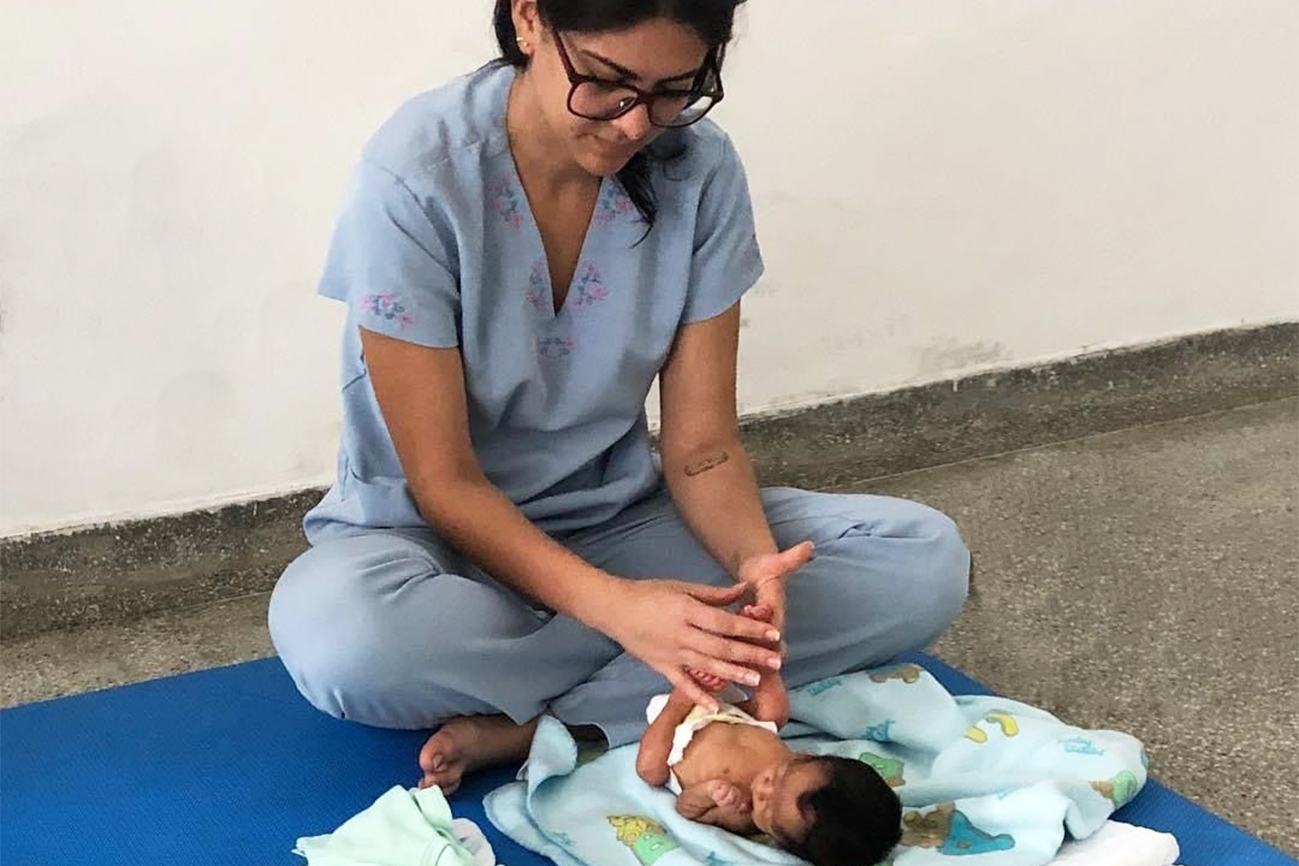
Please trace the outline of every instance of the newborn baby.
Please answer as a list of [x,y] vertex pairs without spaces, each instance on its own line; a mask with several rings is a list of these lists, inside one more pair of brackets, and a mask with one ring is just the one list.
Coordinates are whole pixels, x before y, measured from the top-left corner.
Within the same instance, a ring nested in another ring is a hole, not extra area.
[[[724,828],[743,835],[766,834],[780,847],[818,866],[869,866],[883,860],[901,837],[901,805],[895,793],[871,767],[849,758],[804,756],[789,749],[777,735],[778,725],[786,721],[788,701],[779,674],[764,672],[751,700],[727,703],[726,683],[711,675],[694,672],[695,679],[720,697],[716,714],[696,705],[679,690],[653,698],[646,712],[651,725],[641,739],[637,761],[637,774],[651,786],[667,785],[678,797],[675,808],[683,817]],[[767,608],[747,607],[744,614],[766,621],[771,616]]]

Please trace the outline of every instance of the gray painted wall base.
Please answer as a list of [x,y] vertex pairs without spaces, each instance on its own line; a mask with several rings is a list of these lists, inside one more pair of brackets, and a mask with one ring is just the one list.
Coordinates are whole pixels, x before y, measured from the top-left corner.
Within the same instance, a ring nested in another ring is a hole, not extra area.
[[[743,429],[763,484],[827,489],[882,476],[1111,431],[1254,404],[1299,394],[1299,322],[1180,338],[1168,342],[1079,357],[1042,366],[979,375],[814,407],[791,415],[746,418]],[[306,546],[299,527],[302,514],[321,496],[319,490],[259,502],[132,523],[0,542],[0,636],[7,638],[95,623],[119,622],[158,611],[269,590],[286,564]]]

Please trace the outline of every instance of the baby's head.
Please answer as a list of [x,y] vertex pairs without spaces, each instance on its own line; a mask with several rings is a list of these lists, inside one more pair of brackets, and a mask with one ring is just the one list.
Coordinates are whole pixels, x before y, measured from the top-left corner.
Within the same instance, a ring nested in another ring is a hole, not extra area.
[[901,837],[901,803],[887,783],[867,764],[846,758],[797,755],[790,762],[773,765],[760,773],[752,782],[752,818],[759,829],[773,838],[781,847],[818,866],[870,866],[883,860]]

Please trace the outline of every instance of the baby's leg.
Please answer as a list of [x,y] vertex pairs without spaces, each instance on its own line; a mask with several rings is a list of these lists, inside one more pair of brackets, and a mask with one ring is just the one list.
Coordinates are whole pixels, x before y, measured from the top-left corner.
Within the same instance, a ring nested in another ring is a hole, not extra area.
[[[780,728],[787,723],[789,715],[789,700],[787,691],[779,671],[760,670],[761,678],[750,699],[740,706],[758,721],[775,721]],[[770,622],[774,613],[768,606],[748,605],[743,608],[742,615],[764,622]]]
[[[749,699],[738,706],[759,721],[775,721],[780,728],[788,721],[789,709],[788,695],[779,671],[759,670],[760,680]],[[689,672],[699,685],[714,694],[719,692],[728,684],[725,680],[713,674],[691,668]],[[771,622],[774,612],[767,606],[747,605],[741,611],[741,615],[763,622]],[[779,649],[784,650],[783,644]]]

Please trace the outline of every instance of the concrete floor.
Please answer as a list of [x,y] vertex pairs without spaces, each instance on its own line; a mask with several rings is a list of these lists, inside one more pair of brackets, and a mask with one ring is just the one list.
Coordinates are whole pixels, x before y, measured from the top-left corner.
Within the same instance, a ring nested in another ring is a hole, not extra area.
[[[1164,423],[850,485],[850,489],[917,498],[945,510],[960,523],[977,561],[976,587],[961,618],[935,649],[939,656],[1014,699],[1038,705],[1079,726],[1121,728],[1146,741],[1157,778],[1292,855],[1299,854],[1299,714],[1295,696],[1299,681],[1299,399],[1286,400]],[[264,593],[124,624],[6,641],[0,678],[0,704],[5,706],[271,654],[264,623]]]

